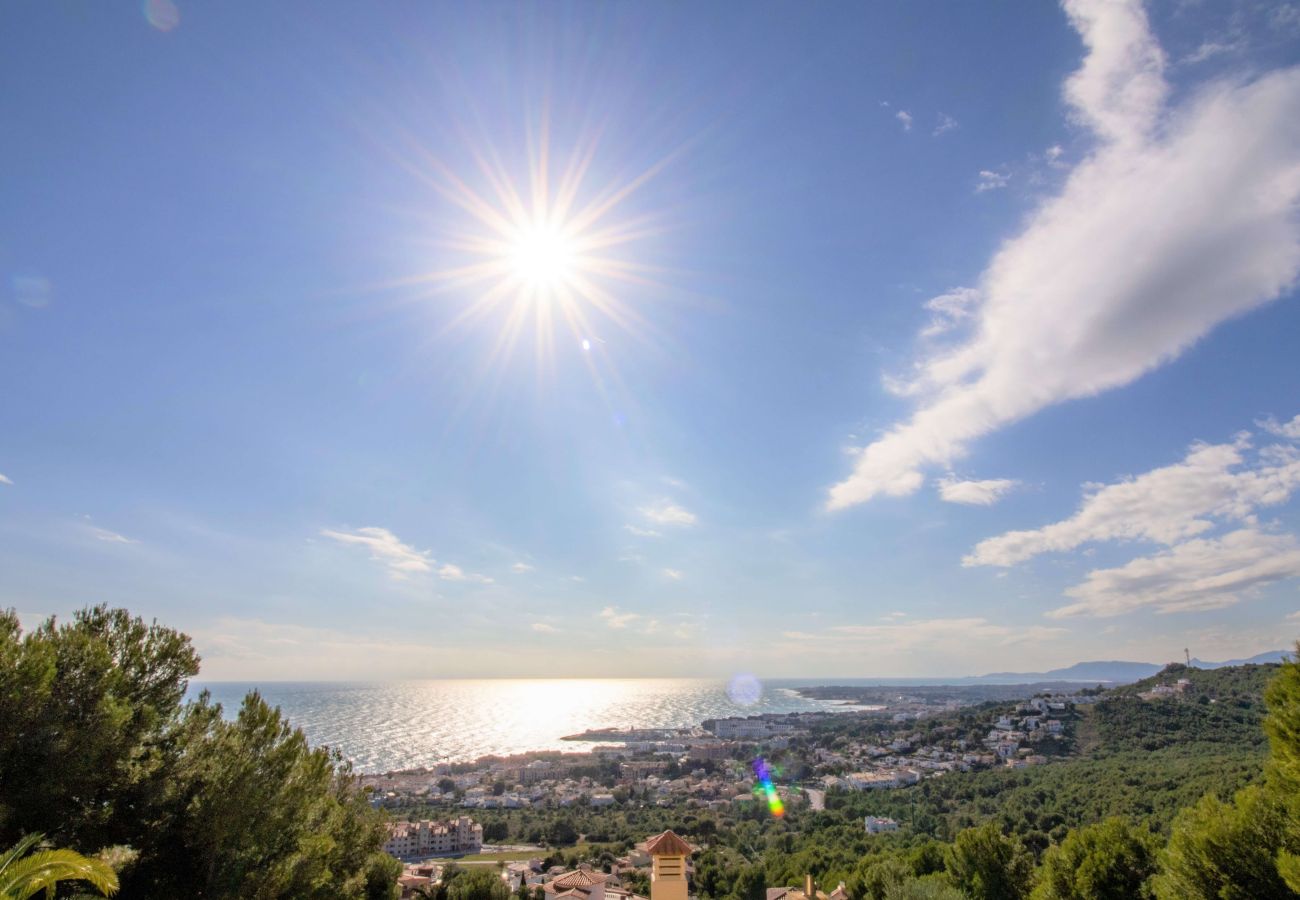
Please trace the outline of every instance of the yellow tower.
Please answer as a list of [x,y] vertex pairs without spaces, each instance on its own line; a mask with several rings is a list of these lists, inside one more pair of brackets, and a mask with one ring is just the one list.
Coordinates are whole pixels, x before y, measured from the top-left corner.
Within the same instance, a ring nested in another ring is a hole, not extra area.
[[688,900],[687,859],[693,852],[694,848],[670,830],[650,838],[646,844],[646,851],[652,858],[652,866],[650,900]]

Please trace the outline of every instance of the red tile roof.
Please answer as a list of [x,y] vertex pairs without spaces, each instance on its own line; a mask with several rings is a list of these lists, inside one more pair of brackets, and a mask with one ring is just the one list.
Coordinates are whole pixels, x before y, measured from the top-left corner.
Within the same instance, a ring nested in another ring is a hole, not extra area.
[[544,886],[548,891],[555,894],[568,889],[589,887],[596,884],[603,884],[609,876],[603,874],[579,869],[559,876]]
[[670,830],[668,830],[647,840],[646,845],[646,850],[651,856],[676,855],[686,856],[694,853],[694,848]]

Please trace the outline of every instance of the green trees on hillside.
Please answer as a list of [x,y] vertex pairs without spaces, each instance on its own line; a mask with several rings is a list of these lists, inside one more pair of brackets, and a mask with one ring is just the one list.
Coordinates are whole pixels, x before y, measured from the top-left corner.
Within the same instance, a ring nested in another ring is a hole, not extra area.
[[131,617],[126,611],[97,607],[79,612],[69,624],[49,622],[24,636],[13,612],[0,614],[0,842],[10,843],[36,831],[49,834],[56,844],[91,854],[111,845],[132,848],[120,876],[126,896],[229,898],[389,898],[395,896],[399,865],[380,850],[384,833],[381,815],[371,810],[346,764],[323,748],[314,749],[256,694],[249,694],[233,722],[205,697],[184,703],[188,679],[198,672],[198,658],[184,634]]
[[1082,827],[1069,833],[1061,843],[1048,849],[1042,860],[1032,900],[1132,900],[1149,896],[1146,883],[1157,870],[1158,845],[1150,833],[1134,828],[1124,819],[1116,817],[1094,825]]
[[949,850],[946,866],[950,879],[972,900],[1019,900],[1027,896],[1032,885],[1034,863],[1031,855],[1018,840],[1006,837],[995,823],[987,823],[982,826],[968,829],[960,833]]

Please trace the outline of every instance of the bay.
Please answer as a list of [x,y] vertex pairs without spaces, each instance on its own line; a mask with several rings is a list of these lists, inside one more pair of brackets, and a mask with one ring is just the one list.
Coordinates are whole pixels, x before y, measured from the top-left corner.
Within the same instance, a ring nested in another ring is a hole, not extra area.
[[337,747],[359,772],[373,773],[472,760],[485,755],[505,755],[538,750],[588,751],[595,743],[561,740],[564,736],[599,728],[653,728],[693,726],[713,717],[844,709],[841,704],[804,698],[795,689],[822,684],[880,683],[849,679],[815,680],[791,679],[764,681],[753,703],[735,703],[725,681],[704,679],[450,679],[370,683],[282,682],[249,683],[223,682],[195,683],[190,692],[206,689],[228,717],[235,715],[245,694],[254,689],[304,731],[313,744]]

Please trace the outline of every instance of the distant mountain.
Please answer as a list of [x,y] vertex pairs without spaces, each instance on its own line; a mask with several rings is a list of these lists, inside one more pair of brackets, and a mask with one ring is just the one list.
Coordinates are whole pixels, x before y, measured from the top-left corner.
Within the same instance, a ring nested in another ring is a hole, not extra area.
[[1220,662],[1207,662],[1194,658],[1190,661],[1193,667],[1205,669],[1212,669],[1232,666],[1254,664],[1279,663],[1290,659],[1294,654],[1289,651],[1268,651],[1246,659],[1237,659]]
[[1069,667],[1034,673],[999,672],[980,676],[979,680],[1006,682],[1061,681],[1084,681],[1126,683],[1139,680],[1155,674],[1164,667],[1152,663],[1117,661],[1090,661],[1077,663]]
[[[1153,676],[1163,669],[1163,665],[1153,663],[1118,661],[1089,661],[1045,672],[998,672],[975,677],[973,681],[1000,683],[1021,683],[1049,681],[1100,682],[1119,684],[1129,683]],[[1248,659],[1231,660],[1223,662],[1209,662],[1193,659],[1191,663],[1195,668],[1211,669],[1250,664],[1276,663],[1291,656],[1287,651],[1278,650],[1262,653]]]

